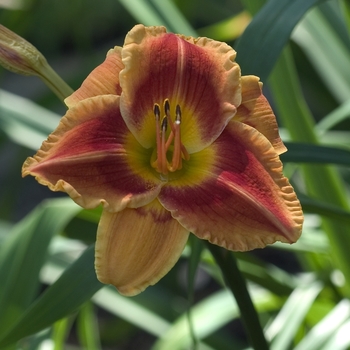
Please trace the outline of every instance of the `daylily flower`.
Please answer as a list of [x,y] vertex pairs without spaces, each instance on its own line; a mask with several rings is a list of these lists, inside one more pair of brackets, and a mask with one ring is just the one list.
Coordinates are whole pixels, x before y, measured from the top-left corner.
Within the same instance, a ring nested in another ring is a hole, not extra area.
[[261,92],[262,85],[256,76],[241,76],[238,64],[234,60],[237,53],[226,44],[205,38],[195,38],[167,33],[164,27],[145,27],[137,24],[127,35],[123,47],[116,47],[108,52],[106,60],[89,75],[80,88],[65,100],[69,109],[57,128],[49,137],[35,156],[27,159],[23,167],[23,175],[33,175],[40,183],[48,186],[52,191],[66,191],[75,202],[87,209],[102,205],[104,210],[98,227],[95,265],[98,277],[102,282],[115,285],[122,295],[135,295],[156,282],[171,269],[182,253],[190,232],[201,238],[230,250],[246,251],[279,241],[293,243],[300,236],[303,219],[301,207],[292,187],[283,175],[279,154],[286,150],[279,136],[276,120],[269,104]]

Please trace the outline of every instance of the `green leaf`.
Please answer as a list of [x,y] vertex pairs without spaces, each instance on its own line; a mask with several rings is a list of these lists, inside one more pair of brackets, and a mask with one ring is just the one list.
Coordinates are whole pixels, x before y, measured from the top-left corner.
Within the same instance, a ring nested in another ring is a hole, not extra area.
[[2,283],[0,290],[0,329],[2,334],[17,320],[32,301],[38,291],[39,281],[39,273],[45,261],[47,254],[47,249],[52,237],[63,229],[80,208],[68,198],[45,201],[26,217],[13,227],[12,231],[7,239],[1,248],[0,263],[0,279]]
[[[314,124],[313,117],[308,107],[302,94],[291,52],[290,47],[287,47],[283,52],[276,65],[270,79],[270,86],[273,93],[276,109],[281,120],[285,127],[287,127],[293,140],[297,142],[311,143],[318,144],[318,139],[314,129]],[[307,194],[311,197],[348,211],[349,209],[347,194],[344,190],[344,183],[342,178],[335,168],[328,165],[310,164],[302,164],[301,168]],[[349,281],[350,273],[349,256],[350,242],[348,228],[343,222],[337,220],[333,220],[326,217],[322,219],[322,227],[327,234],[332,248],[330,252],[333,264],[345,274],[346,282],[342,288],[342,292],[350,295],[350,285]]]
[[[222,290],[212,294],[193,307],[192,312],[193,323],[195,328],[195,331],[199,338],[205,338],[211,333],[227,323],[231,320],[238,317],[239,313],[237,305],[233,302],[231,294],[227,290]],[[152,350],[165,350],[167,349],[178,350],[190,348],[192,337],[188,324],[187,315],[181,315],[171,326],[168,330],[161,335],[160,339],[156,342],[152,348]],[[208,350],[212,348],[203,344],[199,349]]]
[[169,0],[151,0],[151,1],[164,19],[164,21],[167,25],[168,29],[174,32],[182,34],[187,36],[191,36],[196,37],[197,33],[175,5],[174,5],[173,1]]
[[271,350],[286,350],[290,348],[290,344],[301,325],[306,315],[318,294],[319,294],[323,287],[319,281],[311,281],[303,286],[296,288],[290,296],[285,304],[268,328],[266,332],[267,337],[272,340],[271,345]]
[[194,302],[195,286],[195,281],[197,269],[200,262],[203,249],[203,242],[193,235],[190,235],[189,241],[191,248],[191,253],[189,258],[188,271],[188,313],[187,311],[189,326],[191,332],[193,343],[194,348],[197,346],[198,342],[193,326],[191,311],[192,306]]
[[345,147],[348,149],[350,148],[350,131],[344,130],[345,129],[341,130],[330,130],[325,133],[322,133],[322,141],[324,145],[328,144],[332,146]]
[[[158,300],[159,296],[156,292],[156,298],[152,299],[147,293],[153,294],[148,289],[141,295],[131,298],[120,295],[114,287],[110,286],[105,286],[96,293],[91,299],[96,305],[136,326],[153,335],[159,336],[170,327],[169,322],[158,315],[153,311],[148,309],[143,303],[147,300],[146,304],[153,303],[152,300]],[[41,275],[45,283],[53,283],[57,278],[67,267],[72,259],[72,252],[80,251],[82,244],[78,241],[73,240],[62,237],[57,237],[53,242],[51,249],[53,254],[50,256],[49,261],[45,266]],[[88,264],[91,266],[93,265],[93,251],[91,251]],[[166,298],[163,292],[162,297]]]
[[[235,253],[236,257],[239,257],[238,261],[238,265],[240,270],[248,280],[258,285],[275,294],[280,296],[285,295],[289,295],[297,283],[294,277],[283,270],[271,264],[266,263],[258,259],[255,259],[248,254],[242,253]],[[250,258],[251,261],[247,260]]]
[[227,287],[231,290],[240,310],[241,316],[249,341],[255,350],[268,350],[269,346],[264,336],[258,316],[257,312],[253,304],[249,293],[247,289],[246,282],[237,265],[236,259],[232,252],[227,251],[222,248],[207,242],[207,247],[215,259],[221,270],[225,280]]
[[58,115],[34,103],[27,99],[10,93],[0,89],[0,127],[14,142],[26,147],[36,150],[52,131],[57,127],[60,119]]
[[346,322],[337,329],[333,334],[330,340],[325,343],[324,344],[321,348],[318,349],[322,350],[330,350],[328,349],[337,350],[348,350],[350,345],[350,335],[349,331],[350,327],[350,320]]
[[149,3],[145,1],[141,0],[118,0],[134,18],[137,22],[142,23],[149,26],[156,25],[165,25],[164,21],[161,17]]
[[[350,63],[350,53],[347,46],[343,42],[335,30],[322,13],[320,9],[316,8],[307,14],[303,20],[293,33],[293,39],[300,45],[318,73],[328,87],[330,91],[339,102],[346,102],[350,94],[350,73],[348,67]],[[343,18],[339,17],[337,21],[341,22]]]
[[350,51],[350,39],[346,21],[346,15],[343,6],[343,1],[327,1],[319,6],[319,8],[325,17],[332,28],[337,34],[338,36]]
[[164,25],[170,31],[196,37],[197,33],[179,10],[177,6],[170,0],[152,0],[148,1],[140,0],[118,0],[133,16],[137,21],[146,25]]
[[[239,309],[236,302],[232,298],[232,294],[227,290],[222,290],[213,293],[195,305],[192,310],[192,314],[194,330],[199,339],[204,339],[225,325],[232,320],[239,317]],[[163,333],[161,337],[154,345],[153,350],[165,350],[170,349],[174,350],[189,349],[191,344],[191,336],[186,315],[182,315],[175,321],[167,331]],[[262,312],[273,309],[279,304],[276,300],[276,296],[261,288],[251,288],[251,292],[257,309]],[[235,341],[233,337],[231,339],[231,348],[235,349]],[[201,344],[199,349],[207,349],[209,347]]]
[[215,23],[208,26],[197,29],[200,36],[208,37],[216,40],[221,41],[231,42],[241,36],[245,28],[251,21],[251,17],[248,12],[243,10],[241,12],[223,20]]
[[94,246],[90,246],[70,267],[66,269],[58,280],[53,284],[26,310],[18,321],[0,340],[0,347],[13,343],[24,337],[32,334],[49,326],[58,320],[69,315],[78,309],[78,307],[88,300],[103,286],[97,279],[94,267]]
[[286,142],[285,144],[288,149],[286,153],[281,155],[281,160],[284,162],[313,163],[324,164],[330,163],[334,164],[350,166],[350,150],[333,147],[323,146],[313,144],[290,142]]
[[345,120],[345,119],[350,118],[350,101],[346,101],[337,108],[323,118],[316,126],[316,130],[321,134],[322,134],[326,131]]
[[92,302],[86,302],[80,309],[77,320],[78,335],[81,343],[85,349],[93,350],[97,350],[101,349],[99,338],[98,326],[96,316]]
[[[329,314],[325,317],[310,330],[294,349],[295,350],[317,350],[321,349],[323,344],[328,340],[333,337],[344,323],[350,319],[350,301],[345,299],[336,305]],[[332,346],[326,349],[336,349]]]
[[70,316],[62,319],[56,322],[53,327],[52,338],[52,339],[54,343],[54,349],[52,350],[63,350],[65,345],[65,342],[68,336],[73,324],[75,317]]
[[115,315],[125,320],[149,333],[158,337],[168,330],[170,326],[169,322],[154,312],[134,301],[134,298],[127,297],[120,295],[114,287],[110,286],[106,286],[106,287],[97,292],[92,299],[94,303]]
[[336,220],[340,220],[345,223],[350,224],[350,212],[336,206],[320,200],[316,200],[306,196],[302,195],[298,195],[302,205],[304,211],[306,212],[313,213],[325,216]]
[[313,6],[326,0],[270,0],[258,13],[239,39],[235,48],[238,54],[236,59],[240,65],[244,75],[251,74],[259,76],[262,81],[266,81],[283,48],[290,38],[291,33],[295,26],[306,12]]

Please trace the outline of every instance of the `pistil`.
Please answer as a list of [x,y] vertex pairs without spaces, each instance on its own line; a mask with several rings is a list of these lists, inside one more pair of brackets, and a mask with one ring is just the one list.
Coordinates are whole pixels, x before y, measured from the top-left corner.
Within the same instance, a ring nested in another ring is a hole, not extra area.
[[[176,105],[174,121],[172,118],[171,113],[170,104],[168,99],[165,99],[163,106],[164,116],[161,120],[161,110],[158,104],[154,104],[154,112],[156,124],[156,146],[157,158],[152,164],[156,171],[164,175],[167,175],[169,171],[174,172],[182,168],[182,159],[189,160],[190,157],[185,147],[181,141],[181,109],[179,105]],[[168,161],[167,154],[168,151],[172,152],[171,162]],[[167,137],[167,130],[170,126],[170,131]]]

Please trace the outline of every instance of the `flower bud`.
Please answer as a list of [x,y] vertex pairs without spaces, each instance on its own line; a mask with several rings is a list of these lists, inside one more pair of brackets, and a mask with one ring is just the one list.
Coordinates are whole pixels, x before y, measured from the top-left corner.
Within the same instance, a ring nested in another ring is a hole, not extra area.
[[47,62],[43,55],[31,44],[4,26],[0,25],[0,64],[5,68],[13,72],[25,75],[40,75],[40,71],[43,66],[47,65]]
[[52,91],[62,100],[69,96],[73,91],[57,74],[50,66],[45,58],[32,44],[2,25],[0,25],[0,65],[12,72],[24,75],[32,75],[39,76]]

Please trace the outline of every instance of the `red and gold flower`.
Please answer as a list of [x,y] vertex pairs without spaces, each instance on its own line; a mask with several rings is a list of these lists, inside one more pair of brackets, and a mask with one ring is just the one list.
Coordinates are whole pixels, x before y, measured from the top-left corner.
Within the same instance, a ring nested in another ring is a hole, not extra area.
[[292,187],[283,175],[279,155],[286,150],[279,136],[276,120],[269,104],[261,92],[262,85],[256,76],[241,76],[239,67],[235,60],[235,51],[226,44],[205,38],[195,38],[167,33],[164,27],[145,27],[139,24],[127,34],[123,47],[116,47],[108,52],[106,60],[90,74],[79,89],[66,99],[68,110],[57,129],[52,133],[35,156],[27,159],[23,167],[23,175],[33,175],[40,183],[48,186],[51,190],[67,192],[75,202],[85,208],[93,208],[102,204],[103,212],[98,229],[95,265],[98,277],[103,282],[115,285],[122,294],[135,295],[156,282],[170,270],[180,256],[190,232],[201,238],[231,250],[244,251],[263,247],[276,241],[294,243],[300,235],[303,219],[301,207]]

